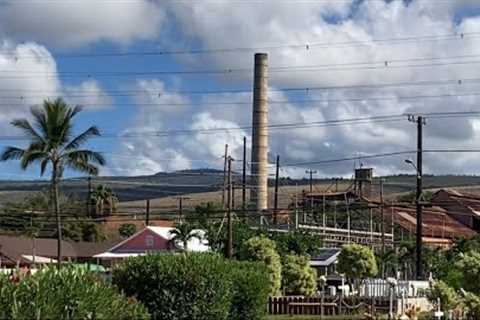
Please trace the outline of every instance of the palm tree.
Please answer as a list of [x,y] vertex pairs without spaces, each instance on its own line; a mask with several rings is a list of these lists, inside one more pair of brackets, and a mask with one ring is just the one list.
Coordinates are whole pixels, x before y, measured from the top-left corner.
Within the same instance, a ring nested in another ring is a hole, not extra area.
[[21,168],[25,170],[34,163],[39,163],[42,177],[48,168],[51,168],[51,187],[50,191],[51,203],[56,218],[57,230],[57,252],[58,266],[60,267],[62,259],[62,247],[61,243],[62,235],[59,201],[59,189],[58,185],[65,169],[70,169],[92,175],[97,175],[99,171],[97,165],[105,165],[105,159],[101,154],[81,147],[89,138],[101,135],[97,127],[92,126],[79,135],[73,138],[73,118],[83,109],[79,106],[71,107],[59,98],[53,101],[46,100],[41,108],[32,107],[33,125],[26,119],[18,119],[11,122],[14,127],[21,129],[30,140],[28,147],[24,149],[12,146],[5,148],[0,158],[1,161],[14,160],[20,160]]
[[91,195],[91,201],[95,206],[97,215],[103,215],[105,212],[105,208],[108,208],[108,213],[111,214],[116,211],[116,207],[118,200],[117,196],[113,193],[112,189],[104,185],[98,185]]
[[196,238],[200,240],[202,239],[202,234],[197,230],[195,230],[195,225],[193,224],[187,223],[183,223],[181,224],[177,224],[174,229],[169,232],[172,237],[170,240],[171,243],[175,244],[179,242],[183,244],[183,251],[187,251],[188,247],[188,243],[191,239]]

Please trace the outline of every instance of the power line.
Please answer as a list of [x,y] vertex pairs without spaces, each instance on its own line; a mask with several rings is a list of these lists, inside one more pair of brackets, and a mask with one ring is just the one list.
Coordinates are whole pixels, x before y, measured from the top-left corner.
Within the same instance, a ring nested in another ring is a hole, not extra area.
[[[199,70],[169,70],[147,71],[94,71],[90,72],[84,71],[69,71],[47,72],[35,71],[13,70],[0,70],[0,74],[9,73],[16,75],[0,76],[0,79],[7,79],[11,80],[20,79],[43,78],[56,78],[60,76],[64,78],[90,78],[94,77],[101,78],[131,77],[144,76],[181,75],[227,75],[237,73],[250,73],[254,70],[250,68],[227,68],[225,69]],[[479,55],[466,55],[462,56],[401,59],[386,59],[382,61],[370,62],[360,62],[344,63],[325,65],[290,66],[274,67],[269,68],[269,73],[298,72],[325,71],[376,70],[389,70],[401,68],[419,68],[461,65],[479,64],[480,60],[438,62],[425,64],[417,64],[395,65],[395,63],[422,61],[431,61],[446,60],[470,57],[479,57]]]
[[[72,54],[56,54],[54,58],[69,59],[84,58],[119,57],[142,56],[157,56],[180,55],[209,54],[222,54],[234,52],[250,52],[266,50],[291,49],[302,49],[308,51],[314,48],[321,48],[325,49],[351,47],[359,46],[395,44],[420,42],[423,43],[431,41],[466,40],[473,39],[480,36],[480,32],[466,32],[464,33],[451,33],[438,35],[407,36],[387,38],[374,38],[367,40],[361,40],[322,42],[308,42],[293,44],[282,44],[266,46],[250,47],[215,48],[207,49],[189,49],[169,50],[147,51],[113,52],[94,53]],[[9,55],[17,59],[22,59],[29,56],[11,53]],[[38,55],[32,58],[39,59]]]
[[[399,87],[419,87],[424,86],[453,85],[476,84],[480,82],[480,78],[467,78],[465,79],[424,80],[416,81],[410,81],[386,83],[359,84],[345,85],[320,86],[298,87],[274,88],[270,88],[268,92],[303,92],[307,93],[311,91],[317,91],[359,89],[373,89]],[[110,97],[128,97],[143,96],[160,97],[163,95],[177,94],[182,95],[216,95],[221,94],[252,93],[251,89],[228,89],[226,90],[183,90],[154,93],[150,93],[143,90],[124,90],[112,91],[108,94],[96,94],[92,95],[82,94],[64,94],[63,97],[68,98]],[[0,96],[1,100],[24,100],[28,98],[37,98],[41,99],[50,98],[55,98],[58,96],[52,96],[40,95],[34,96],[20,95],[18,96]],[[8,88],[5,92],[9,92]]]

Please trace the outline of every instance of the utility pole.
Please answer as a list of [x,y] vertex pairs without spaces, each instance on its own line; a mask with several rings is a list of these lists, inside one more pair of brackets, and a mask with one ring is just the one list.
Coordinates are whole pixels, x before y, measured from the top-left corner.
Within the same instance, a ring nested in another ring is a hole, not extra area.
[[146,208],[145,221],[145,225],[148,226],[149,226],[150,214],[150,199],[147,199],[146,202]]
[[243,163],[242,182],[242,208],[245,212],[246,208],[246,178],[247,158],[247,139],[248,138],[244,137],[243,142]]
[[313,191],[313,174],[315,174],[318,172],[315,170],[310,170],[312,169],[308,170],[307,169],[306,173],[309,174],[309,181],[310,193],[314,192]]
[[224,161],[223,180],[223,184],[222,201],[222,205],[225,209],[225,202],[226,188],[227,180],[226,182],[227,176],[226,178],[227,173],[228,151],[228,144],[225,145]]
[[91,206],[92,202],[91,195],[92,197],[92,179],[90,175],[87,180],[88,180],[88,187],[87,204],[87,214],[88,216],[92,216],[92,210]]
[[178,204],[179,220],[181,223],[183,220],[183,200],[187,200],[191,198],[180,196],[176,198],[179,200]]
[[231,167],[233,159],[229,156],[228,159],[227,169],[228,171],[227,183],[228,187],[227,200],[227,222],[228,226],[227,249],[227,256],[230,260],[233,256],[233,237],[232,214],[232,207],[231,209],[232,201],[232,181],[231,177],[232,175],[231,173],[232,169]]
[[386,254],[385,253],[385,221],[384,202],[384,188],[383,184],[384,180],[382,177],[380,180],[380,191],[381,211],[381,245],[382,255]]
[[416,178],[416,243],[416,276],[417,280],[421,280],[423,277],[422,249],[423,243],[422,244],[423,229],[423,209],[421,201],[422,197],[422,189],[423,161],[422,154],[423,156],[423,127],[426,123],[424,118],[421,116],[409,115],[408,120],[417,124],[417,160],[416,169],[417,173]]
[[277,155],[276,162],[276,166],[275,185],[274,204],[273,220],[273,224],[276,225],[277,225],[278,221],[277,217],[278,213],[278,205],[279,177],[280,155]]

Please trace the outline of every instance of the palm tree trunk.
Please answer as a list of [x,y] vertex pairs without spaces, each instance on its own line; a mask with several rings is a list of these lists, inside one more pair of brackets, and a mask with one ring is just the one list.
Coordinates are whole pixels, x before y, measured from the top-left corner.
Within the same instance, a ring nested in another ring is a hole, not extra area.
[[53,201],[54,211],[56,219],[57,229],[57,265],[60,270],[62,259],[62,232],[60,212],[59,199],[58,181],[59,173],[58,163],[53,163],[52,181]]

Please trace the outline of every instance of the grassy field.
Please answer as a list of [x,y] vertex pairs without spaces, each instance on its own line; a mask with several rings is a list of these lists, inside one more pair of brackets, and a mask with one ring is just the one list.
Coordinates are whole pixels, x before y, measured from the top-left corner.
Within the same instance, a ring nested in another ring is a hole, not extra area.
[[[282,315],[280,316],[268,316],[264,319],[267,320],[319,320],[321,316],[301,316],[297,315],[293,316],[287,315]],[[361,316],[325,316],[324,315],[323,320],[356,320],[365,319]]]

